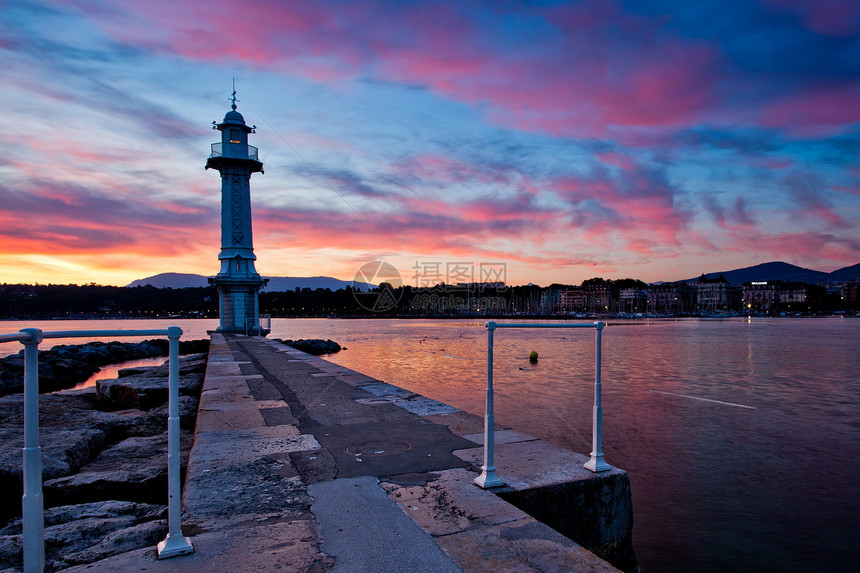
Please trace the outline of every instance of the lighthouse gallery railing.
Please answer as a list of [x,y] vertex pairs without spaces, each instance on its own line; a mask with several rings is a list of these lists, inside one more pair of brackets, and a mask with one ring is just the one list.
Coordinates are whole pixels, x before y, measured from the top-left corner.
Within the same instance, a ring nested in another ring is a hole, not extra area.
[[182,330],[175,325],[163,330],[105,330],[83,331],[45,331],[35,328],[25,328],[16,333],[0,334],[0,343],[17,341],[25,345],[24,408],[23,487],[22,508],[23,534],[23,563],[25,573],[41,573],[44,568],[44,517],[42,489],[41,449],[39,443],[39,432],[38,347],[44,338],[93,338],[135,336],[166,336],[169,341],[169,377],[168,430],[168,533],[166,538],[158,544],[158,558],[164,558],[191,553],[193,548],[189,540],[183,536],[181,529],[181,506],[178,395],[178,346]]
[[223,152],[223,142],[211,143],[211,152],[210,157],[221,157],[223,156],[243,159],[247,158],[258,162],[258,148],[251,145],[244,145],[236,143],[229,143],[227,153]]

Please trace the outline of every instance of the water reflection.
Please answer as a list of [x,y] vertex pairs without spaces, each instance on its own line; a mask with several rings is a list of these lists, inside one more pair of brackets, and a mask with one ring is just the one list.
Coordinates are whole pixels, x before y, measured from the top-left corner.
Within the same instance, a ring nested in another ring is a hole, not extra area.
[[111,365],[102,366],[99,371],[93,374],[90,378],[85,381],[75,385],[73,389],[81,389],[95,386],[98,381],[118,378],[119,374],[119,370],[130,368],[158,366],[164,364],[168,358],[162,356],[139,359]]

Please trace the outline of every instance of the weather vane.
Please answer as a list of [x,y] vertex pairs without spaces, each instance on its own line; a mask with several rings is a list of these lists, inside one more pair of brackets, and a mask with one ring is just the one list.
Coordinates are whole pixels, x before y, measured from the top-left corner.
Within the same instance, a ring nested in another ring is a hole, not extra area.
[[233,89],[232,94],[230,98],[227,98],[232,102],[231,106],[233,110],[237,110],[236,102],[239,101],[236,96],[235,82],[235,78],[233,78]]

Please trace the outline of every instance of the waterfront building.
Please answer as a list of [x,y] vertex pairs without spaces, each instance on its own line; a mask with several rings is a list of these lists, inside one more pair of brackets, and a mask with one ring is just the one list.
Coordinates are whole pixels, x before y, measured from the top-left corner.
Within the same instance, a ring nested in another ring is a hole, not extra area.
[[844,304],[855,305],[860,299],[860,279],[859,279],[843,284],[841,288],[841,299]]
[[648,306],[648,290],[639,288],[629,288],[627,289],[622,289],[619,294],[620,310],[624,312],[637,313],[645,312],[649,310]]
[[770,310],[774,304],[781,302],[781,294],[780,283],[775,281],[773,282],[762,281],[746,283],[742,287],[742,294],[743,308],[747,310]]
[[672,283],[664,283],[657,285],[650,285],[648,291],[648,306],[651,311],[657,313],[668,313],[672,314],[687,313],[693,312],[696,306],[697,290],[696,288],[683,282],[676,282]]
[[597,313],[602,313],[610,311],[613,304],[610,285],[601,280],[590,279],[583,282],[582,288],[585,294],[586,303],[585,308],[588,312]]
[[252,235],[250,193],[250,178],[252,173],[263,173],[263,165],[259,160],[257,148],[248,144],[248,135],[255,132],[256,126],[248,126],[243,117],[236,109],[235,90],[232,96],[232,106],[220,124],[213,123],[213,128],[221,132],[221,141],[211,145],[211,153],[206,162],[206,169],[217,169],[221,176],[221,230],[220,271],[210,282],[219,291],[220,331],[240,333],[268,333],[260,330],[258,292],[268,281],[260,276],[255,268]]
[[784,283],[781,285],[780,296],[780,302],[789,304],[794,303],[800,304],[807,302],[808,294],[808,289],[806,284],[801,282],[795,283]]
[[567,312],[580,312],[586,309],[586,296],[581,286],[561,292],[561,305],[563,310]]
[[548,314],[555,314],[561,311],[562,307],[562,292],[563,291],[551,288],[541,293],[540,308],[541,313]]
[[699,311],[707,313],[722,312],[733,310],[737,291],[728,282],[722,274],[713,279],[709,279],[704,274],[698,279],[697,289],[698,307]]

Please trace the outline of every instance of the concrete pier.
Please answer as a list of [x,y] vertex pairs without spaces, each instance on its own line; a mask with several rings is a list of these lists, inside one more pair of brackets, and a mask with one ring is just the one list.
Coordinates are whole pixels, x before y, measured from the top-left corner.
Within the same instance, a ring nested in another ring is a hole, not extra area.
[[153,546],[69,571],[252,571],[341,572],[618,571],[604,557],[626,571],[637,570],[631,544],[632,511],[627,473],[617,469],[596,474],[581,468],[587,458],[502,426],[496,432],[496,466],[507,487],[484,491],[472,483],[482,459],[483,419],[261,337],[214,334],[183,494],[183,532],[193,542],[195,553],[157,562]]

